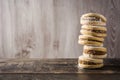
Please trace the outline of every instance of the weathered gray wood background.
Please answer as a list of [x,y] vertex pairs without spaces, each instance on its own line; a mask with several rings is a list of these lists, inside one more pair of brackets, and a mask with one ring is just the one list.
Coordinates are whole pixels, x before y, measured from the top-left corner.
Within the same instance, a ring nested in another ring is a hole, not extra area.
[[108,31],[108,35],[105,41],[105,45],[108,49],[108,57],[111,58],[120,58],[120,6],[120,0],[0,0],[0,58],[73,58],[77,57],[82,54],[82,46],[77,44],[79,32],[80,29],[79,18],[82,14],[89,12],[95,12],[100,13],[107,17],[108,20],[107,25]]

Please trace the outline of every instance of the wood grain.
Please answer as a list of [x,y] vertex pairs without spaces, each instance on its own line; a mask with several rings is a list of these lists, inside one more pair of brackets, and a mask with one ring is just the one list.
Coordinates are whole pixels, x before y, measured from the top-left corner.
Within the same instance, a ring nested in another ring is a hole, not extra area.
[[104,62],[105,66],[103,68],[97,69],[78,69],[78,65],[77,64],[78,60],[77,58],[75,59],[13,59],[1,60],[0,63],[0,80],[67,80],[65,79],[74,80],[79,80],[83,79],[90,80],[113,80],[120,79],[119,74],[120,76],[120,59],[105,59]]
[[79,19],[82,14],[89,12],[95,12],[103,14],[107,19],[107,30],[108,28],[107,35],[108,35],[105,40],[105,45],[103,46],[107,47],[108,51],[108,57],[111,58],[120,58],[120,42],[119,44],[120,38],[119,36],[120,32],[120,27],[119,29],[120,23],[120,8],[119,10],[120,4],[119,6],[120,2],[119,0],[0,0],[0,58],[76,58],[80,55],[82,54],[82,46],[77,43],[78,39],[79,31],[81,28],[79,23]]
[[5,59],[0,61],[0,74],[5,74],[3,73],[10,74],[21,73],[25,74],[24,73],[28,74],[32,73],[35,74],[33,73],[40,74],[120,74],[120,59],[104,59],[104,67],[97,69],[79,69],[78,66],[78,59],[76,58],[72,59],[68,58],[64,59],[60,58],[62,59],[41,59],[37,58],[35,59],[31,58],[33,59]]

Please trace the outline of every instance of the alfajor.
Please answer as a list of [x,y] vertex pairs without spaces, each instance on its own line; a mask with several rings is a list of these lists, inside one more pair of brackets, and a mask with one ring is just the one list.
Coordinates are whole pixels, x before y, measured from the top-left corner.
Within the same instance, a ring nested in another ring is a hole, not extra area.
[[80,35],[79,38],[78,43],[84,45],[99,46],[102,46],[103,44],[104,39],[102,38],[100,38],[88,35]]
[[80,33],[84,35],[90,35],[98,37],[106,37],[107,35],[106,31],[107,33],[107,31],[106,27],[98,26],[87,25],[83,25],[81,28]]
[[106,25],[106,21],[107,21],[105,17],[103,15],[96,13],[89,13],[82,15],[82,17],[80,19],[80,23],[83,25],[92,25],[105,26]]
[[85,57],[96,58],[102,58],[100,59],[105,58],[106,58],[107,54],[107,49],[106,48],[101,46],[101,47],[88,46],[84,46],[83,53],[83,54]]
[[84,56],[80,56],[78,60],[78,67],[81,68],[85,68],[89,69],[94,68],[99,68],[103,67],[103,59],[97,59],[89,58]]

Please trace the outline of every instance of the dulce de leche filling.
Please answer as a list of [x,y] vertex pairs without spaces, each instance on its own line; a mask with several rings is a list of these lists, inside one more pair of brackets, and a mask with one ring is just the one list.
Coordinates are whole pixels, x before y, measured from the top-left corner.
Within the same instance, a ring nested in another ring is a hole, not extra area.
[[105,34],[107,32],[103,30],[95,30],[82,28],[84,30],[85,30],[97,33]]
[[81,40],[84,40],[93,41],[102,43],[104,41],[100,41],[91,39],[87,39],[81,38]]
[[95,65],[100,64],[102,63],[97,63],[89,61],[80,60],[80,64],[92,65]]
[[103,51],[90,50],[84,49],[84,51],[82,51],[86,54],[90,54],[97,55],[103,55],[107,53]]

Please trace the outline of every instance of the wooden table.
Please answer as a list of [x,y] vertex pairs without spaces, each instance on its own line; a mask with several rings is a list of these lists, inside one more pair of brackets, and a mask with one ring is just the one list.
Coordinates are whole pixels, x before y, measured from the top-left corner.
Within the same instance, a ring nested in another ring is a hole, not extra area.
[[6,59],[8,60],[1,60],[0,63],[0,80],[120,80],[120,59],[106,59],[104,60],[105,66],[103,68],[99,69],[95,69],[91,70],[87,69],[78,69],[77,63],[77,59],[47,59],[43,60],[39,59],[24,59],[20,60],[20,59],[15,60],[11,59]]

